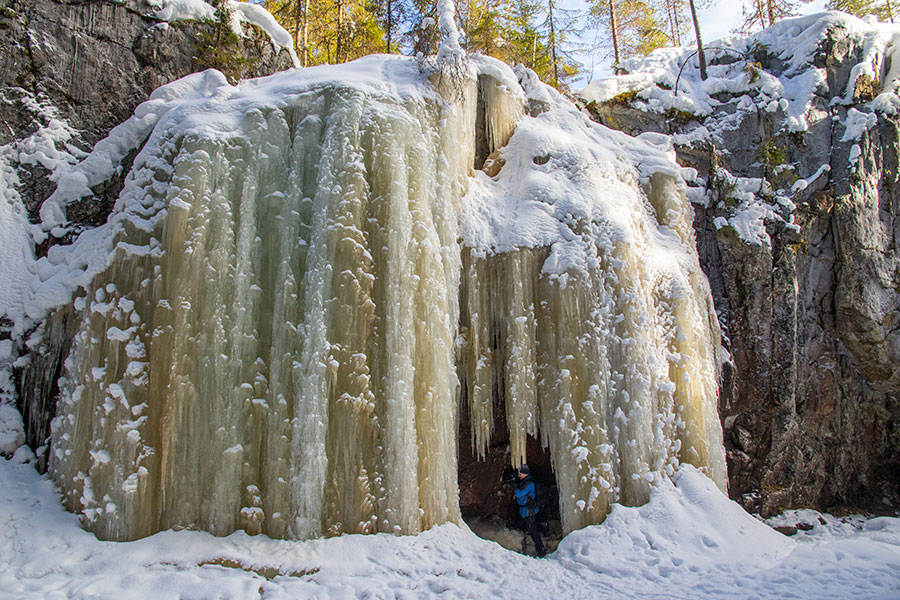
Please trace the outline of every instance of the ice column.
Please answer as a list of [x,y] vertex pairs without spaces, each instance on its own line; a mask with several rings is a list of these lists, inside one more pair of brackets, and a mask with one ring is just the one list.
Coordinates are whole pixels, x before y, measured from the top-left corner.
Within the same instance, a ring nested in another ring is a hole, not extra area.
[[[599,210],[592,219],[570,218],[566,252],[577,257],[573,263],[593,265],[591,269],[555,268],[559,260],[551,246],[489,252],[477,248],[464,251],[462,325],[464,341],[461,362],[474,448],[483,455],[494,429],[492,404],[498,396],[504,402],[513,465],[527,461],[525,436],[537,436],[550,449],[560,493],[560,510],[565,532],[603,521],[614,501],[636,506],[647,501],[653,478],[669,476],[681,461],[700,467],[724,490],[726,478],[721,429],[716,412],[719,331],[706,280],[697,263],[688,202],[671,174],[660,172],[647,179],[642,191],[632,190],[638,204],[627,209],[629,195],[622,192],[614,217],[604,218]],[[651,248],[661,226],[675,246],[662,256]]]

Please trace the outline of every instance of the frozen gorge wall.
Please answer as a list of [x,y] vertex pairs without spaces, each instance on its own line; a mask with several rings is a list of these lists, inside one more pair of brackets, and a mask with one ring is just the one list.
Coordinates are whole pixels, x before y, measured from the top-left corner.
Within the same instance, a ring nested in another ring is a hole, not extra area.
[[[681,171],[663,149],[592,125],[557,94],[493,61],[478,58],[454,74],[431,73],[411,60],[374,57],[337,69],[307,69],[231,86],[211,71],[160,90],[134,117],[157,116],[108,224],[43,260],[47,272],[65,263],[96,273],[74,302],[81,325],[66,363],[51,443],[50,471],[66,502],[103,539],[135,539],[169,527],[197,527],[222,535],[237,529],[289,538],[377,531],[409,533],[459,518],[456,448],[460,397],[469,403],[475,444],[482,448],[490,436],[492,404],[505,402],[513,463],[526,460],[524,437],[537,434],[551,448],[566,531],[603,520],[611,502],[643,503],[652,478],[670,473],[681,460],[701,466],[724,488],[724,459],[716,410],[718,332],[706,282],[698,268]],[[485,139],[495,177],[472,171],[477,136]]]

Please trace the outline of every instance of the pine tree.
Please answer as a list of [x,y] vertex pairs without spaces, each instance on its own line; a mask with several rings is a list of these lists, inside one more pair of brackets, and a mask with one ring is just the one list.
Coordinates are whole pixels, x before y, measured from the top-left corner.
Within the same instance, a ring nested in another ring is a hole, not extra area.
[[504,47],[507,43],[507,37],[511,32],[508,26],[508,21],[504,16],[510,8],[509,3],[505,0],[469,0],[457,4],[459,16],[462,24],[461,31],[464,41],[464,46],[467,52],[478,52],[504,60]]
[[574,58],[572,53],[576,46],[570,41],[579,31],[579,14],[575,10],[561,7],[557,0],[545,0],[542,10],[544,11],[544,20],[538,29],[545,36],[547,57],[549,61],[548,73],[544,74],[538,73],[544,81],[560,89],[564,88],[567,82],[575,77],[579,71],[579,62]]
[[[609,30],[613,48],[614,66],[617,69],[621,61],[621,55],[619,41],[619,24],[616,9],[616,0],[608,0],[609,13]],[[598,14],[600,9],[598,5]]]
[[878,20],[884,22],[894,22],[895,12],[895,4],[898,0],[830,0],[826,5],[827,9],[838,10],[863,18],[874,14]]
[[688,3],[684,0],[662,0],[661,8],[665,15],[665,32],[671,45],[682,46],[682,39],[685,34],[687,28],[686,24],[687,20],[686,9]]
[[800,4],[807,3],[813,0],[745,0],[743,6],[744,22],[739,31],[744,34],[771,26],[777,21],[787,17],[794,16]]
[[[670,37],[664,30],[664,24],[667,20],[665,13],[665,4],[655,6],[650,0],[590,0],[589,5],[588,25],[602,32],[599,41],[602,46],[612,50],[611,56],[617,66],[623,59],[637,55],[646,55],[655,49],[668,45]],[[656,10],[661,6],[663,11]]]

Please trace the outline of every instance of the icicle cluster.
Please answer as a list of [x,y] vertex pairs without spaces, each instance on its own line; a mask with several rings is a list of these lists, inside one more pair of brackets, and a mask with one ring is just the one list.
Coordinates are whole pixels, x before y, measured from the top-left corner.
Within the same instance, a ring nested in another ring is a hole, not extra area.
[[646,502],[653,479],[670,475],[681,461],[703,468],[723,490],[726,480],[722,433],[717,414],[719,330],[708,286],[697,259],[689,206],[679,168],[656,147],[595,126],[564,102],[545,95],[542,102],[551,109],[535,118],[523,118],[501,156],[504,165],[492,178],[479,174],[466,199],[463,228],[465,242],[462,317],[464,382],[474,449],[483,456],[494,432],[494,406],[504,406],[512,463],[527,462],[526,436],[538,437],[550,453],[560,492],[560,511],[565,532],[604,520],[614,501],[634,505]]

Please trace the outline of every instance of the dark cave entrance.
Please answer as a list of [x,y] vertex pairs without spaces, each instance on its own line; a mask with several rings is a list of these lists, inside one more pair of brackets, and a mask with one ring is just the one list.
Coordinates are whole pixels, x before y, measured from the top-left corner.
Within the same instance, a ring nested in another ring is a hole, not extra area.
[[[480,537],[494,541],[511,550],[534,554],[533,544],[519,527],[520,521],[514,498],[514,485],[504,481],[504,473],[511,468],[508,430],[503,399],[495,385],[493,405],[494,430],[484,458],[480,458],[473,447],[465,382],[463,382],[460,407],[458,441],[458,466],[459,499],[462,518],[474,533]],[[527,460],[534,479],[546,486],[548,497],[542,520],[546,521],[547,531],[541,536],[548,551],[554,551],[562,536],[559,513],[559,494],[549,448],[543,448],[538,439],[528,435],[526,447]]]

